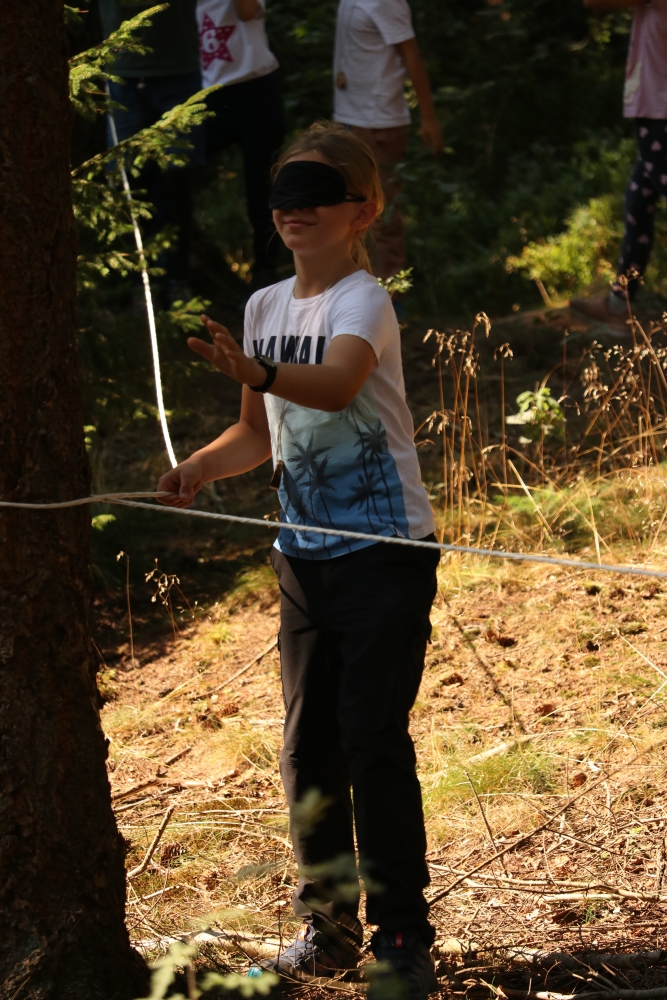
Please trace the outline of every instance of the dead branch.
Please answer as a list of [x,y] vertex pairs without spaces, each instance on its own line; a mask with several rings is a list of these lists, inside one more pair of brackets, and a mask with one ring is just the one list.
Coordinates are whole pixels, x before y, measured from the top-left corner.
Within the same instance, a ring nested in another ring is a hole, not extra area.
[[504,742],[494,747],[480,753],[474,755],[468,759],[467,764],[473,764],[480,763],[488,759],[501,754],[505,752],[509,752],[515,749],[520,745],[538,738],[540,734],[531,734],[522,736],[513,740]]
[[254,657],[251,661],[238,671],[230,678],[219,685],[211,689],[207,694],[212,694],[221,690],[227,686],[258,663],[261,659],[277,646],[278,640],[276,637],[273,642],[262,651]]
[[131,795],[137,793],[155,785],[160,784],[162,779],[156,777],[140,783],[128,789],[112,794],[111,799],[112,802],[118,801]]
[[429,901],[429,907],[448,896],[452,891],[466,880],[489,865],[497,858],[517,848],[530,840],[537,834],[548,828],[554,820],[563,814],[577,802],[597,788],[611,777],[619,773],[635,763],[640,757],[661,746],[667,741],[667,737],[663,737],[641,751],[614,771],[599,778],[577,795],[572,797],[543,823],[493,855],[465,874],[458,877],[447,887]]
[[175,754],[164,761],[164,766],[171,766],[188,753],[192,750],[192,746],[187,746]]
[[555,893],[547,891],[551,888],[558,888],[558,885],[533,885],[522,883],[517,881],[512,884],[501,884],[508,881],[500,875],[494,876],[500,884],[476,883],[466,876],[463,880],[467,886],[487,891],[492,887],[501,891],[521,892],[541,896],[546,902],[563,901],[582,901],[592,899],[607,899],[620,898],[652,902],[667,902],[667,897],[658,895],[654,893],[642,893],[610,886],[604,883],[578,887],[574,891]]
[[490,839],[491,845],[506,875],[508,874],[504,861],[498,852],[497,846],[489,823],[484,809],[474,784],[467,771],[466,772],[466,776],[471,787],[478,806],[480,811]]
[[175,805],[169,806],[159,827],[141,863],[136,867],[127,873],[127,881],[131,881],[145,872],[159,844],[163,834],[175,809]]
[[531,964],[551,967],[557,965],[569,970],[581,971],[582,967],[597,968],[605,966],[619,970],[636,970],[649,965],[667,964],[667,951],[662,950],[646,951],[634,953],[606,954],[597,952],[572,954],[556,952],[547,952],[534,949],[516,948],[510,948],[508,954],[516,964]]
[[667,987],[661,987],[650,989],[620,989],[582,992],[575,994],[565,994],[548,991],[527,992],[503,987],[495,987],[490,984],[484,983],[500,997],[505,996],[525,1000],[656,1000],[667,997]]

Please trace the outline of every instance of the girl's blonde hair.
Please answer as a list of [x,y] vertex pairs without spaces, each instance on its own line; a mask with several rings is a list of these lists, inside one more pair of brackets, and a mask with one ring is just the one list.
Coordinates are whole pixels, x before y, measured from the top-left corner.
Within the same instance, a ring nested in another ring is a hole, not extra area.
[[[315,123],[297,137],[281,156],[274,170],[274,176],[287,161],[304,153],[317,152],[344,175],[349,195],[363,196],[376,204],[378,216],[383,212],[384,198],[376,162],[370,147],[359,137],[343,125],[322,120]],[[360,267],[372,274],[372,268],[367,249],[368,226],[357,234],[352,250],[352,259]]]

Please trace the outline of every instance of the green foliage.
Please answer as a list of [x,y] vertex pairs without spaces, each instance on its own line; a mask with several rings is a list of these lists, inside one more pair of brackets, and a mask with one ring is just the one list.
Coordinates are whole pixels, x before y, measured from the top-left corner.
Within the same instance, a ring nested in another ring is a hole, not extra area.
[[565,232],[537,242],[531,241],[523,250],[520,256],[510,256],[507,261],[508,270],[525,271],[530,278],[542,281],[551,297],[583,291],[593,283],[611,280],[615,274],[613,261],[617,258],[623,231],[621,199],[614,194],[592,199],[585,205],[578,207],[567,217]]
[[[151,51],[136,38],[137,32],[151,24],[154,15],[166,9],[167,5],[163,4],[141,12],[131,19],[122,23],[119,29],[98,45],[76,55],[70,61],[70,97],[77,112],[85,117],[90,118],[113,107],[113,103],[107,101],[104,89],[107,81],[118,79],[105,71],[105,67],[114,61],[122,51],[141,55]],[[82,20],[77,11],[77,20]]]
[[413,284],[412,277],[413,268],[409,267],[385,279],[378,278],[378,282],[392,297],[396,294],[404,294],[409,291]]
[[[163,1000],[176,977],[177,970],[190,967],[197,954],[197,946],[174,940],[166,955],[153,964],[153,973],[151,979],[151,992],[145,1000]],[[195,989],[195,995],[200,996],[204,992],[217,988],[240,992],[243,997],[249,998],[257,994],[266,996],[279,981],[279,977],[272,973],[263,971],[257,976],[242,976],[236,973],[222,975],[212,972],[207,973],[200,985],[200,990]],[[171,993],[172,1000],[186,1000],[185,995],[178,993]]]
[[246,976],[236,973],[231,973],[224,976],[214,972],[207,973],[201,985],[204,991],[219,987],[229,991],[234,990],[239,992],[245,999],[258,994],[264,996],[268,995],[273,987],[278,984],[279,978],[276,974],[266,971],[261,971],[258,975]]
[[116,516],[112,514],[100,514],[92,517],[91,521],[93,529],[97,531],[103,531],[106,526],[115,522],[116,520]]
[[562,433],[565,422],[565,415],[560,401],[553,399],[549,387],[542,386],[534,391],[525,391],[518,396],[516,401],[519,408],[518,414],[508,416],[504,419],[507,424],[521,426],[525,434],[519,439],[522,444],[527,444],[539,441],[552,435],[557,438],[562,437]]
[[[131,208],[123,187],[121,167],[134,177],[139,177],[143,168],[152,161],[162,170],[185,165],[192,146],[184,136],[209,116],[204,101],[204,90],[164,114],[156,124],[119,143],[112,149],[96,155],[73,171],[73,192],[75,216],[81,232],[84,251],[79,257],[81,286],[90,288],[98,277],[106,277],[112,270],[124,275],[141,269],[142,259],[137,250],[130,249],[130,244],[122,240],[134,230],[131,211],[139,222],[149,220],[153,214],[151,204],[134,196]],[[171,235],[166,229],[145,243],[145,259],[156,260],[159,254],[170,245]]]

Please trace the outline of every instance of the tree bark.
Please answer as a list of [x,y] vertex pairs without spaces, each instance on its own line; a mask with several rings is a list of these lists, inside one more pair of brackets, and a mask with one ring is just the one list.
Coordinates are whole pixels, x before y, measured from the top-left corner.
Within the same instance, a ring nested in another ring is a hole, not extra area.
[[[90,510],[84,507],[54,512],[0,511],[0,999],[79,1000],[130,998],[145,993],[144,966],[130,946],[125,923],[124,844],[114,821],[105,766],[107,747],[100,723],[88,618],[90,586]],[[62,0],[3,0],[0,22],[0,450],[0,499],[33,502],[60,501],[89,494],[90,474],[84,443],[75,315],[76,236],[73,219],[69,163],[71,120],[67,78],[67,53]]]

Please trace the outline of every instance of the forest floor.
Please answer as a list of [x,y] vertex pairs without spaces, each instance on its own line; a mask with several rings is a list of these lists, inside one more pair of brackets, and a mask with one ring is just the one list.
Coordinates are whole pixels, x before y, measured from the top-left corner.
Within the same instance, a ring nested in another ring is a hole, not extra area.
[[[545,988],[567,995],[588,982],[602,989],[647,988],[667,984],[667,956],[601,966],[589,953],[630,953],[664,949],[667,869],[667,693],[667,588],[641,578],[452,556],[443,559],[423,682],[411,719],[427,824],[432,910],[442,991],[473,997],[520,996]],[[227,530],[174,529],[173,519],[136,513],[120,516],[101,555],[101,578],[125,530],[137,544],[132,591],[134,657],[131,650],[124,591],[100,586],[95,610],[104,728],[110,740],[109,770],[118,825],[128,844],[127,870],[139,866],[168,809],[174,807],[162,838],[145,871],[128,882],[128,922],[133,942],[151,959],[164,950],[169,937],[205,929],[199,962],[244,971],[252,958],[278,952],[297,927],[289,902],[297,875],[290,848],[287,812],[278,770],[283,710],[277,648],[278,590],[266,558],[270,539]],[[563,325],[586,346],[599,332],[557,310],[513,322],[514,343],[525,344],[526,366],[548,370],[550,357],[560,357]],[[407,333],[405,349],[409,391],[416,418],[433,408],[430,357],[420,347],[423,333]],[[227,483],[211,501],[231,510],[267,508],[264,481],[254,477],[245,488]],[[117,475],[124,488],[144,487],[159,462],[157,446],[148,460],[122,463]],[[137,591],[137,565],[150,572],[153,549],[169,574]],[[667,569],[667,549],[662,538],[649,559],[654,567]],[[105,479],[113,487],[117,466],[109,443]],[[618,544],[613,560],[631,562],[638,554]],[[558,963],[554,954],[577,953],[577,966]],[[583,548],[572,556],[592,558]]]

